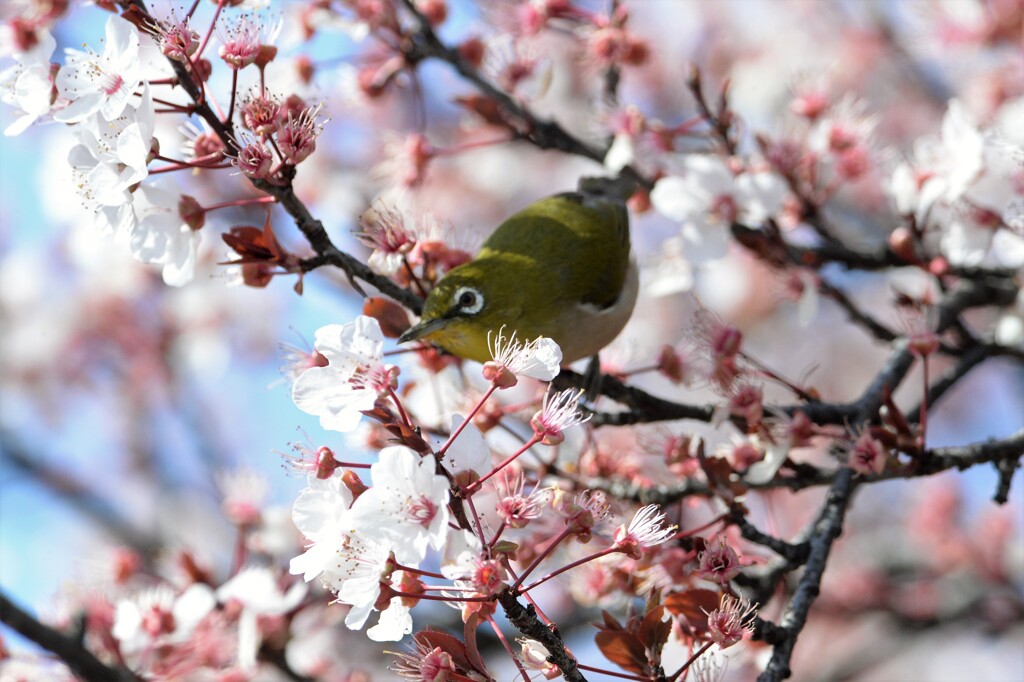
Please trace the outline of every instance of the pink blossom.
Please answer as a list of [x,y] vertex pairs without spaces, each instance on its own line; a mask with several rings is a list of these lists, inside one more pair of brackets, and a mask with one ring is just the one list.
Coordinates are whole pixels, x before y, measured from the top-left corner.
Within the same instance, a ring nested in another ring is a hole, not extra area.
[[864,431],[851,446],[849,453],[848,464],[853,470],[862,475],[879,475],[885,469],[888,453],[881,443],[872,437],[869,432]]
[[719,607],[708,614],[708,627],[711,638],[722,649],[728,648],[741,640],[747,634],[753,632],[754,624],[754,619],[757,613],[757,607],[752,605],[748,600],[736,598],[730,595],[723,595]]
[[579,410],[579,402],[583,395],[583,390],[567,389],[558,393],[546,393],[544,400],[542,410],[536,413],[530,422],[536,436],[540,437],[540,442],[549,445],[557,445],[564,440],[564,431],[570,427],[589,421],[589,415],[583,415]]
[[677,526],[664,526],[665,514],[659,511],[658,505],[650,504],[638,510],[628,525],[624,524],[616,529],[613,537],[616,549],[635,559],[640,559],[643,555],[642,550],[666,542],[674,536]]
[[322,132],[324,123],[317,123],[317,117],[322,107],[322,103],[314,107],[306,108],[296,115],[289,113],[278,129],[277,134],[277,144],[286,162],[296,166],[311,155],[316,150],[316,140]]
[[718,535],[715,539],[707,543],[704,550],[698,556],[699,568],[698,570],[700,577],[720,584],[724,586],[739,574],[740,567],[739,558],[736,552],[727,542],[724,536]]

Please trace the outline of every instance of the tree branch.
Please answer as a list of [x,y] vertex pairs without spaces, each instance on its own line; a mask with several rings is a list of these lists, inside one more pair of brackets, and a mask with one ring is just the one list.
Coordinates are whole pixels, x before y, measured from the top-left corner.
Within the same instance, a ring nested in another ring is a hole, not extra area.
[[4,592],[0,589],[0,621],[26,638],[59,657],[77,676],[89,682],[134,682],[139,679],[127,669],[107,665],[97,658],[76,639],[63,634],[39,621],[10,600]]

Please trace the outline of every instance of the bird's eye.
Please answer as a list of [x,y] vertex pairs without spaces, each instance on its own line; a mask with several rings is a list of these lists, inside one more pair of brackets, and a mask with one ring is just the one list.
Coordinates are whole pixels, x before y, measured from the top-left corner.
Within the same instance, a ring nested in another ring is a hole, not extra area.
[[481,310],[484,304],[484,300],[482,294],[477,290],[470,287],[461,287],[455,292],[454,299],[455,306],[463,313],[468,314],[476,314]]

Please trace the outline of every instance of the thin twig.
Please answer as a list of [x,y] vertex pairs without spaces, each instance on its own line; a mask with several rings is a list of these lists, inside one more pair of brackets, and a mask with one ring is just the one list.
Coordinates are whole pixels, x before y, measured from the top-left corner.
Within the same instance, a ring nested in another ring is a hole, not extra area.
[[31,453],[9,433],[0,430],[0,447],[5,455],[3,460],[53,492],[61,500],[73,507],[108,532],[120,542],[136,551],[145,562],[151,561],[163,545],[159,538],[135,527],[105,498],[66,471],[58,469],[47,463],[41,456]]

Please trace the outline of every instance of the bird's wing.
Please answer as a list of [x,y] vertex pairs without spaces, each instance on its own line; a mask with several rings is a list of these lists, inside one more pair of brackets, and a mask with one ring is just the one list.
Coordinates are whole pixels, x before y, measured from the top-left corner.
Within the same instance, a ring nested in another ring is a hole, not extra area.
[[556,290],[551,292],[553,296],[603,309],[615,304],[624,284],[628,267],[630,246],[628,213],[622,202],[603,196],[574,192],[558,195],[536,202],[505,220],[483,244],[479,257],[514,254],[541,263],[550,263]]

